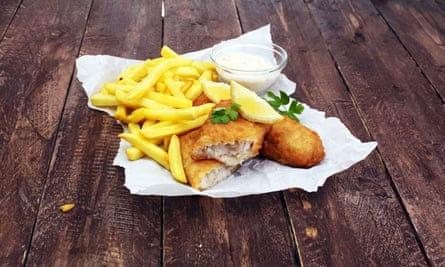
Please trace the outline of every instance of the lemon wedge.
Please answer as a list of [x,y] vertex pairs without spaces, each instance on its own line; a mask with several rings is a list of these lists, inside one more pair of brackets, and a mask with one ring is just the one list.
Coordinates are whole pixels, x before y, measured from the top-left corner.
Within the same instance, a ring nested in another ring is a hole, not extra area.
[[265,100],[260,97],[254,92],[234,81],[232,81],[230,85],[231,91],[231,97],[234,102],[240,104],[241,106],[239,110],[240,114],[246,119],[250,121],[255,122],[270,124],[280,121],[283,117],[268,104]]
[[212,101],[215,103],[219,103],[222,100],[231,100],[230,87],[228,84],[222,82],[206,81],[208,80],[204,81],[203,82],[203,91],[206,96]]

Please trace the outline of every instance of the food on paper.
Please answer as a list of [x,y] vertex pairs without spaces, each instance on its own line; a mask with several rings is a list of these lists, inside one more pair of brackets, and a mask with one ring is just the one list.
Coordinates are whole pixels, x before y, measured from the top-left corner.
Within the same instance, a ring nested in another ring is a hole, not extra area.
[[168,147],[168,153],[170,166],[170,170],[173,176],[176,180],[185,184],[187,184],[187,180],[183,165],[179,139],[177,135],[173,135],[170,140],[170,143]]
[[133,146],[141,151],[147,156],[155,161],[165,168],[170,170],[169,163],[169,158],[167,153],[164,148],[149,140],[145,138],[140,134],[122,133],[118,136],[125,140]]
[[231,81],[231,93],[232,101],[240,105],[240,112],[243,117],[251,121],[256,122],[269,124],[277,122],[282,120],[283,116],[281,115],[273,108],[267,103],[267,101],[260,97],[254,92],[234,81]]
[[[257,157],[247,162],[227,181],[203,191],[195,190],[190,186],[175,181],[169,172],[145,156],[141,159],[132,161],[126,155],[130,145],[126,142],[121,141],[112,165],[123,167],[125,174],[125,181],[124,186],[129,189],[131,194],[146,195],[178,196],[197,195],[220,198],[221,197],[234,197],[265,193],[294,188],[299,188],[308,192],[315,192],[322,186],[329,177],[350,167],[366,158],[377,146],[377,142],[363,142],[351,134],[347,127],[337,117],[327,117],[324,112],[304,104],[304,112],[298,117],[304,125],[316,130],[322,139],[326,154],[325,158],[317,165],[311,168],[295,168],[279,164],[263,157]],[[124,115],[123,110],[114,105],[102,107],[92,106],[91,97],[99,91],[105,83],[114,80],[122,70],[142,62],[137,60],[106,55],[84,55],[76,59],[77,77],[88,97],[88,105],[90,109],[103,111],[113,116],[119,111]],[[223,42],[239,43],[245,40],[256,40],[263,42],[272,43],[269,24],[254,31],[246,33],[236,38]],[[211,48],[191,52],[180,56],[195,60],[191,65],[197,68],[213,65],[209,60]],[[282,90],[288,95],[295,93],[295,83],[283,74],[280,74],[278,80],[267,90],[276,93]],[[211,102],[205,94],[198,94],[193,101],[194,105]],[[217,82],[218,78],[215,72],[206,70],[201,76]],[[140,125],[142,129],[151,122],[145,122]],[[193,84],[197,85],[201,83],[194,80]],[[164,147],[168,140],[162,142]],[[195,90],[188,89],[187,93]]]
[[[290,124],[281,113],[287,116],[292,115],[296,118],[293,103],[288,113],[284,112],[257,95],[258,94],[233,80],[229,84],[218,82],[214,65],[210,62],[201,62],[181,57],[171,49],[165,46],[161,50],[161,57],[147,60],[129,67],[120,73],[114,81],[104,83],[103,88],[91,98],[92,104],[101,107],[115,107],[114,118],[127,125],[127,131],[118,136],[132,145],[125,150],[128,160],[137,160],[145,156],[150,158],[169,171],[175,180],[199,190],[205,190],[226,179],[246,161],[262,154],[279,162],[293,166],[308,167],[318,163],[323,157],[317,154],[316,161],[310,151],[324,150],[320,139],[317,144],[315,136],[310,135],[311,130]],[[300,153],[296,162],[292,161],[293,153]],[[282,94],[280,104],[287,104]],[[286,130],[290,132],[290,137],[283,134]],[[276,138],[280,141],[275,146]]]
[[220,78],[224,82],[229,83],[232,81],[236,81],[256,92],[262,92],[271,86],[280,75],[281,71],[286,66],[287,60],[287,54],[285,50],[276,44],[252,41],[246,41],[239,43],[221,43],[213,48],[210,56],[215,65]]
[[205,190],[228,178],[231,175],[239,168],[239,165],[233,166],[228,166],[217,160],[212,159],[206,160],[193,160],[191,156],[192,154],[192,149],[194,144],[199,137],[199,129],[195,129],[179,137],[184,168],[190,186],[198,190]]
[[[258,155],[265,135],[268,127],[265,125],[249,121],[243,118],[239,118],[235,120],[231,120],[227,123],[220,124],[216,124],[208,120],[198,129],[199,133],[193,146],[191,155],[194,160],[213,159],[217,160],[227,165],[232,166],[241,164],[245,161]],[[230,107],[231,101],[221,101],[216,107]]]
[[208,80],[213,81],[216,76],[215,68],[211,62],[197,62],[180,56],[165,45],[161,50],[161,57],[153,59],[148,59],[141,63],[133,65],[122,71],[114,81],[104,83],[103,88],[91,97],[91,103],[97,107],[115,107],[114,117],[128,126],[128,132],[122,133],[118,136],[132,145],[125,151],[129,160],[137,160],[145,155],[158,163],[165,168],[171,171],[173,178],[182,183],[187,183],[182,163],[179,140],[177,135],[190,131],[204,124],[213,108],[214,103],[204,103],[200,105],[193,105],[194,100],[203,92],[202,83]]
[[265,137],[261,151],[261,155],[267,158],[292,167],[302,167],[306,168],[311,167],[319,163],[324,158],[325,154],[322,142],[318,134],[314,131],[287,117],[285,117],[282,121],[272,124],[270,129]]

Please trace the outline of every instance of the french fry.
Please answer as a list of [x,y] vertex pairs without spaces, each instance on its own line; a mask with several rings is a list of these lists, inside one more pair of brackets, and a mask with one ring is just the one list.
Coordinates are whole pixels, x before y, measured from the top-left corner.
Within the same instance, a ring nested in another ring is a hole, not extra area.
[[141,133],[141,128],[139,124],[137,123],[129,122],[128,125],[128,131],[131,135],[132,134],[136,135],[142,139],[144,139],[144,141],[149,142],[156,145],[160,145],[163,141],[163,138],[158,138],[148,139],[144,137]]
[[172,125],[168,126],[155,128],[151,128],[150,130],[141,130],[141,134],[147,138],[158,138],[170,135],[176,134],[180,134],[199,127],[205,122],[208,117],[208,115],[203,115],[193,120],[186,121],[182,121]]
[[[163,139],[163,145],[164,149],[168,151],[171,139],[172,136],[164,136]],[[171,165],[170,166],[171,168]]]
[[181,86],[181,91],[182,91],[184,95],[192,85],[193,84],[193,80],[186,80],[183,84],[182,88]]
[[177,124],[177,121],[169,120],[171,121],[162,121],[158,122],[146,127],[143,127],[142,130],[146,130],[148,131],[152,129],[160,128]]
[[131,122],[130,122],[127,124],[128,128],[128,132],[132,134],[139,134],[140,128],[139,124]]
[[133,111],[128,117],[128,121],[132,123],[138,123],[144,120],[145,118],[145,110],[149,109],[141,107],[134,110]]
[[198,80],[193,80],[193,82],[191,86],[187,91],[185,94],[186,98],[190,99],[192,101],[196,99],[203,91],[203,88],[201,82]]
[[118,105],[114,114],[114,118],[117,120],[121,121],[125,123],[126,123],[130,122],[128,120],[127,107],[122,105]]
[[173,96],[171,96],[155,92],[149,92],[147,95],[149,98],[159,103],[173,107],[178,108],[186,108],[191,107],[193,106],[193,102],[189,99],[181,98]]
[[172,80],[174,79],[170,78],[164,81],[167,88],[171,93],[173,96],[185,99],[186,98],[181,89],[181,86],[183,86],[183,82]]
[[187,183],[187,180],[183,166],[182,161],[180,146],[180,142],[178,136],[176,135],[172,135],[170,139],[170,143],[168,147],[168,152],[170,168],[173,177],[178,181],[185,184]]
[[140,82],[146,75],[147,77],[149,67],[154,65],[159,64],[160,61],[164,59],[160,58],[152,60],[148,59],[143,62],[129,67],[118,75],[117,81],[128,83]]
[[152,120],[146,120],[142,123],[141,130],[144,129],[148,129],[149,127],[153,127],[152,126],[157,124],[156,121]]
[[208,103],[198,106],[194,106],[189,108],[177,109],[160,109],[140,108],[133,111],[128,117],[129,121],[137,123],[142,121],[146,119],[149,120],[172,121],[176,121],[191,120],[195,119],[203,115],[209,114],[215,104],[213,103]]
[[211,70],[212,71],[216,69],[214,64],[211,62],[202,62],[194,61],[192,64],[192,66],[198,70],[201,74],[205,71],[207,70]]
[[166,86],[164,82],[157,82],[155,89],[156,92],[163,93],[166,91]]
[[102,93],[97,93],[91,96],[91,102],[94,106],[101,107],[108,107],[117,106],[118,104],[118,102],[115,96]]
[[133,146],[140,150],[146,155],[160,164],[160,165],[169,170],[170,169],[169,165],[169,161],[167,152],[154,143],[149,142],[145,140],[140,136],[136,134],[124,133],[122,133],[118,136],[131,144]]
[[169,71],[165,71],[161,76],[158,81],[159,82],[165,81],[169,79],[173,79],[174,75],[174,73],[172,71],[168,70]]
[[199,78],[199,81],[208,80],[208,81],[212,81],[213,79],[213,74],[214,72],[210,70],[205,70],[201,75]]
[[126,69],[119,74],[116,80],[121,81],[127,79],[133,79],[133,73],[137,72],[143,65],[143,63],[139,63],[131,66]]
[[131,99],[128,97],[128,93],[123,90],[116,90],[115,93],[115,97],[118,103],[120,104],[134,109],[140,107],[140,100],[142,99]]
[[132,90],[135,86],[135,84],[130,85],[125,83],[111,82],[106,82],[105,84],[104,82],[104,87],[110,94],[115,95],[116,91],[119,90],[123,92],[127,93]]
[[144,152],[143,152],[139,149],[133,146],[129,147],[125,150],[125,152],[127,157],[130,161],[134,161],[143,158],[145,156]]
[[187,183],[186,177],[182,163],[179,139],[178,135],[199,127],[204,124],[215,104],[211,103],[193,107],[193,102],[203,91],[202,81],[215,79],[216,72],[213,62],[198,62],[182,57],[166,45],[161,48],[161,57],[147,60],[129,67],[121,72],[114,81],[106,82],[100,91],[91,97],[91,104],[100,107],[116,107],[114,118],[128,125],[128,132],[119,134],[120,138],[132,145],[125,150],[128,160],[137,160],[146,156],[152,159],[171,172],[175,180],[182,183]]
[[165,45],[161,48],[161,52],[160,53],[162,57],[167,58],[175,58],[180,56],[169,47]]
[[174,107],[160,103],[154,100],[147,97],[143,97],[145,98],[140,99],[138,103],[137,101],[137,105],[140,107],[152,108],[159,109],[170,109],[174,108]]
[[[129,147],[128,147],[125,152],[128,159],[132,161],[137,160],[145,156],[144,152],[143,152],[139,149],[133,146]],[[133,134],[140,135],[140,127],[138,124],[129,122],[131,123],[128,123],[128,130],[130,134]]]
[[195,67],[191,66],[182,66],[184,67],[179,67],[172,69],[172,73],[176,76],[179,76],[183,78],[184,79],[197,79],[200,77],[200,73]]
[[148,92],[155,84],[163,74],[166,70],[176,67],[191,65],[193,61],[190,59],[179,57],[177,58],[168,58],[163,61],[154,67],[148,76],[147,76],[132,90],[128,96],[129,100],[136,100],[140,98]]

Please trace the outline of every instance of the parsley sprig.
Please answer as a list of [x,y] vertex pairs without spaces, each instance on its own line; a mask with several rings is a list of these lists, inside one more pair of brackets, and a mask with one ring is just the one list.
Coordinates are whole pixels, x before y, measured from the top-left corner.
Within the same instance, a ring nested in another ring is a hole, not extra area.
[[[298,122],[299,122],[297,115],[302,113],[304,109],[304,106],[298,101],[294,99],[290,102],[290,98],[285,92],[281,91],[280,92],[279,96],[275,95],[273,92],[269,91],[268,90],[267,95],[270,99],[265,99],[269,104],[271,106],[278,112],[281,114],[286,116]],[[291,104],[288,106],[289,102]]]
[[220,123],[227,124],[230,120],[235,121],[239,117],[239,113],[237,111],[241,106],[240,104],[236,103],[232,103],[230,107],[227,109],[222,107],[218,108],[215,108],[212,113],[210,119],[212,123],[216,124]]

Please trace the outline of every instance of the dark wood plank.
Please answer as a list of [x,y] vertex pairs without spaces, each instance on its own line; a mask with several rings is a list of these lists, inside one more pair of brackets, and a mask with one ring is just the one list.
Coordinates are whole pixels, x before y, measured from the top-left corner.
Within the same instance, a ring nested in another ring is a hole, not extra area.
[[233,0],[219,1],[186,1],[182,2],[170,0],[165,0],[165,7],[164,43],[179,53],[185,53],[209,47],[223,40],[237,36],[241,33],[239,28],[238,19]]
[[[214,199],[202,197],[190,197],[164,198],[164,265],[169,266],[287,266],[298,264],[294,255],[296,250],[290,238],[287,217],[282,206],[282,199],[279,193],[230,199]],[[240,35],[240,29],[235,7],[233,1],[215,1],[166,1],[166,9],[164,43],[181,53],[208,47],[219,41]],[[176,23],[179,17],[182,23]]]
[[1,163],[0,204],[0,241],[2,248],[0,255],[0,262],[8,266],[18,266],[25,260],[49,165],[54,143],[76,56],[81,39],[89,8],[89,1],[73,1],[60,5],[58,1],[37,1],[23,2],[0,45],[0,159]]
[[[74,80],[70,89],[59,131],[55,150],[37,220],[30,253],[27,263],[33,266],[68,266],[128,266],[161,265],[161,235],[161,198],[136,196],[130,194],[124,187],[124,175],[122,169],[112,166],[113,159],[119,144],[118,134],[122,130],[110,116],[87,108],[87,99],[79,82]],[[94,1],[90,11],[88,24],[81,49],[81,54],[109,54],[125,57],[143,59],[149,56],[159,55],[162,25],[160,1],[141,1],[136,0],[123,2]],[[70,213],[61,213],[58,209],[59,205],[74,202],[76,206]],[[72,59],[64,64],[74,64]]]
[[[421,69],[431,83],[434,89],[441,97],[443,102],[445,98],[445,52],[444,48],[445,44],[445,9],[436,1],[431,0],[427,1],[383,1],[377,0],[373,2],[389,24]],[[442,5],[445,6],[445,1]]]
[[445,190],[443,178],[445,160],[444,155],[443,131],[445,125],[443,104],[436,94],[431,94],[431,86],[421,73],[416,64],[371,3],[364,1],[345,2],[337,1],[329,4],[319,1],[314,1],[308,4],[312,14],[352,95],[356,102],[370,133],[379,143],[378,150],[407,212],[425,251],[429,264],[439,266],[445,263],[445,247],[443,241],[445,237]]
[[22,1],[20,0],[3,0],[0,5],[1,10],[0,15],[0,40],[2,40],[4,35],[5,34],[8,27],[16,13]]
[[295,245],[290,238],[287,218],[281,204],[281,194],[276,193],[228,199],[211,199],[202,197],[170,198],[164,200],[164,264],[168,266],[297,266],[296,249]]
[[[324,186],[317,193],[307,193],[299,190],[286,192],[285,197],[293,227],[302,265],[307,266],[394,266],[427,265],[409,221],[391,185],[390,179],[376,152],[372,153],[367,159],[344,172],[330,178]],[[339,117],[357,137],[365,141],[370,139],[348,91],[332,60],[324,41],[312,19],[307,7],[303,1],[261,1],[239,1],[238,10],[245,30],[250,30],[267,22],[271,23],[274,41],[285,47],[289,52],[289,63],[285,70],[288,77],[297,83],[296,97],[302,101],[331,115]],[[324,24],[330,25],[338,20],[332,18]]]

